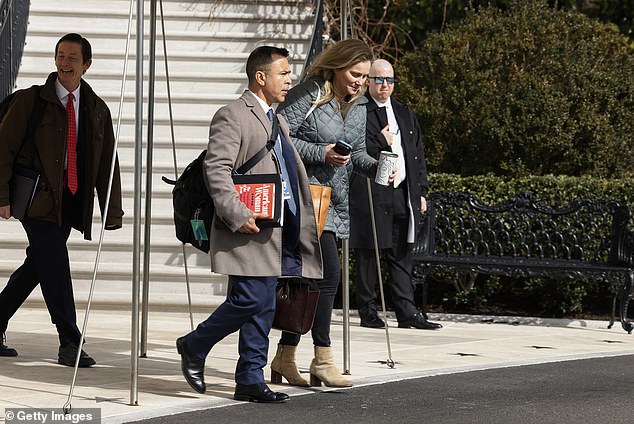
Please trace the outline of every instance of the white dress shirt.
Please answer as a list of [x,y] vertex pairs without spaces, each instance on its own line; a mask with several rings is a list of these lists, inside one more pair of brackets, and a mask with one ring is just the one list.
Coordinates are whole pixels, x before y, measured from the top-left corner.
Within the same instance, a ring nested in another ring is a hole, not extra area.
[[404,156],[404,150],[402,145],[400,128],[399,127],[390,101],[389,100],[385,103],[380,103],[375,100],[375,101],[379,107],[385,107],[388,121],[388,128],[392,136],[392,143],[391,148],[392,152],[398,155],[397,166],[398,172],[393,184],[396,189],[405,178],[406,174],[406,170]]

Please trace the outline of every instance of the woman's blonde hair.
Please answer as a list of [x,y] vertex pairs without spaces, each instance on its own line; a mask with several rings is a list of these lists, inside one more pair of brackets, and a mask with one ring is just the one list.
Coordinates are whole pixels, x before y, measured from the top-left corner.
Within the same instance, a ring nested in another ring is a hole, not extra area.
[[[366,43],[357,39],[347,39],[333,44],[319,55],[303,74],[302,81],[313,79],[320,79],[324,81],[324,90],[319,97],[315,101],[315,107],[329,102],[335,95],[333,88],[333,81],[336,71],[351,67],[361,62],[369,61],[373,61],[373,53]],[[347,104],[352,104],[365,93],[366,87],[365,84],[355,96],[347,100]]]

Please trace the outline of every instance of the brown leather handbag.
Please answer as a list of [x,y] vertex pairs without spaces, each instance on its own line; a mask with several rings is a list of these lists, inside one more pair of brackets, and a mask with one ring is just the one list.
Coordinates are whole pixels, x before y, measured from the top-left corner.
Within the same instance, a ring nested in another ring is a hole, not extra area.
[[276,309],[273,324],[273,328],[302,335],[307,333],[312,327],[319,295],[319,290],[313,290],[309,284],[301,282],[299,279],[279,279],[276,291]]
[[318,230],[318,236],[321,237],[325,223],[329,207],[332,188],[328,186],[315,185],[311,184],[310,187],[311,193]]

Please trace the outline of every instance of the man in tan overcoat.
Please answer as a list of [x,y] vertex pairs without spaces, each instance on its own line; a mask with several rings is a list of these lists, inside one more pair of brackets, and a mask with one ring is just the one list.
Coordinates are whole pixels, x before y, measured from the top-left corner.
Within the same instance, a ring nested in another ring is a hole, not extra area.
[[273,113],[270,105],[283,102],[291,83],[288,51],[282,48],[262,46],[255,49],[248,58],[246,68],[249,84],[242,96],[219,110],[212,119],[207,152],[204,164],[209,192],[216,208],[210,233],[211,271],[228,275],[230,290],[226,301],[193,331],[177,340],[177,348],[181,356],[181,366],[184,377],[193,389],[200,393],[205,393],[204,371],[205,359],[214,345],[231,333],[239,331],[239,357],[235,374],[236,387],[233,399],[258,402],[278,403],[288,401],[288,395],[271,391],[264,382],[263,369],[267,363],[269,335],[275,312],[275,290],[278,277],[322,278],[322,261],[308,180],[302,161],[289,140],[288,126],[283,117],[279,118],[279,135],[273,137],[276,145],[248,173],[253,174],[280,174],[283,180],[284,210],[283,226],[279,227],[262,227],[258,218],[239,199],[232,181],[232,173],[264,147],[271,136]]

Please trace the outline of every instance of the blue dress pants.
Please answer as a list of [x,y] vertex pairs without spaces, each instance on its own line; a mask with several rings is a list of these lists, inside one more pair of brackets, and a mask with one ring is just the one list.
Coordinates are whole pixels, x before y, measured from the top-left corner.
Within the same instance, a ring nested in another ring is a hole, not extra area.
[[263,370],[267,363],[269,343],[269,334],[275,314],[275,298],[277,277],[259,277],[229,276],[229,282],[230,292],[226,300],[203,322],[199,324],[195,330],[185,336],[185,342],[189,350],[201,359],[206,357],[214,345],[229,335],[239,330],[239,359],[236,367],[235,378],[236,383],[245,385],[263,383],[264,379]]

